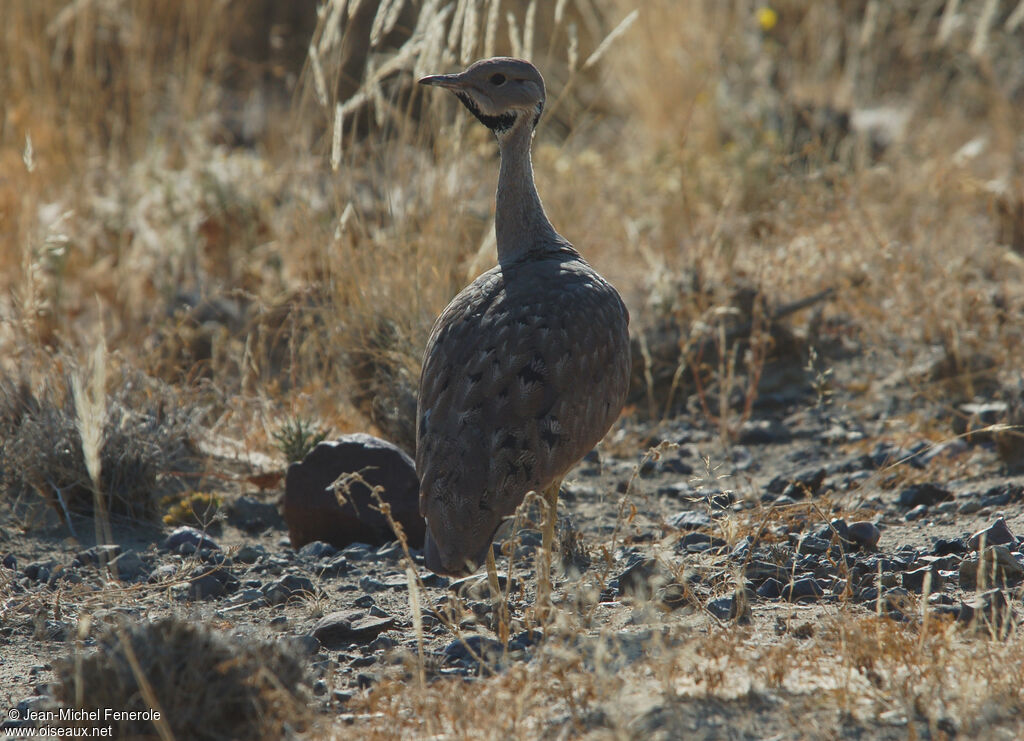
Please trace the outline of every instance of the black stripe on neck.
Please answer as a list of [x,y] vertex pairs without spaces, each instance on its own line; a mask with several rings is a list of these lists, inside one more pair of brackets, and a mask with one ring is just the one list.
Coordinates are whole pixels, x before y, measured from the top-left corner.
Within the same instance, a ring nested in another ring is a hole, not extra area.
[[455,94],[465,106],[481,123],[497,134],[511,129],[516,120],[516,114],[512,112],[505,113],[497,116],[491,116],[482,113],[473,98],[467,93],[460,91]]

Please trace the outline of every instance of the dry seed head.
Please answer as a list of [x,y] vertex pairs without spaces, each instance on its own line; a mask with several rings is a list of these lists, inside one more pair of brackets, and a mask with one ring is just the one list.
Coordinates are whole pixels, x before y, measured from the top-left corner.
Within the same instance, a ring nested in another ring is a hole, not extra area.
[[508,12],[506,18],[509,30],[509,36],[511,48],[512,57],[522,57],[522,45],[520,38],[517,20],[512,12]]
[[467,0],[459,0],[458,4],[455,8],[449,33],[447,43],[448,50],[454,52],[456,49],[462,30],[462,23],[466,8]]
[[533,48],[536,12],[536,0],[531,0],[528,6],[525,14],[523,32],[523,57],[528,59],[532,57],[533,53]]
[[405,0],[382,0],[375,15],[371,28],[370,41],[371,48],[375,48],[380,42],[382,38],[391,32],[394,28]]
[[554,14],[554,20],[556,25],[560,24],[563,20],[565,8],[567,4],[567,0],[557,0],[555,7]]
[[484,57],[487,58],[494,56],[494,52],[501,0],[489,0],[485,31],[484,52]]
[[477,0],[470,0],[467,5],[463,21],[463,28],[461,36],[461,47],[460,60],[463,65],[467,65],[473,58],[477,43],[478,37],[478,23]]
[[335,106],[335,113],[332,137],[331,160],[331,169],[336,172],[340,164],[342,148],[343,114],[342,104],[338,101]]
[[315,45],[311,43],[309,47],[308,52],[310,63],[313,73],[315,90],[317,99],[321,106],[326,107],[328,102],[327,88],[322,66],[320,61],[319,54]]
[[567,52],[568,62],[568,68],[570,72],[576,72],[578,61],[579,44],[577,28],[576,24],[573,22],[568,24],[567,28],[568,42]]
[[583,69],[587,69],[597,63],[615,41],[629,29],[635,22],[639,16],[639,10],[635,9],[626,16],[602,41],[597,48],[588,58],[583,65]]
[[324,30],[322,35],[318,44],[318,50],[322,53],[327,52],[340,42],[342,34],[342,19],[344,15],[346,7],[346,0],[331,0],[330,7],[324,22]]

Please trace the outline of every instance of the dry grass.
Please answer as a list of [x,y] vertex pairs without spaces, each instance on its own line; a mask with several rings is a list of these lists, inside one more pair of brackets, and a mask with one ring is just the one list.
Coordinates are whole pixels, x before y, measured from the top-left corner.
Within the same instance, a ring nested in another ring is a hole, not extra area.
[[[4,369],[3,468],[7,496],[51,485],[117,494],[119,465],[133,443],[132,420],[157,424],[162,445],[183,431],[137,409],[126,380],[141,374],[171,383],[177,399],[200,399],[215,430],[267,451],[285,419],[313,419],[340,432],[371,427],[410,448],[419,354],[434,315],[469,278],[491,263],[494,143],[447,99],[417,94],[414,75],[449,70],[486,53],[528,53],[547,74],[549,109],[535,142],[536,177],[552,219],[628,299],[635,329],[674,328],[662,368],[670,382],[636,413],[666,414],[695,359],[677,338],[717,334],[741,287],[768,309],[832,288],[831,298],[784,319],[794,345],[781,348],[776,332],[719,344],[706,363],[701,407],[729,437],[751,408],[763,367],[789,352],[808,373],[824,388],[828,348],[847,344],[874,360],[879,377],[903,370],[920,393],[948,405],[1007,387],[1024,365],[1024,259],[1005,218],[1024,195],[1022,8],[983,0],[772,4],[774,18],[748,3],[653,0],[636,9],[628,0],[421,2],[419,16],[385,12],[390,3],[296,3],[283,20],[269,4],[175,0],[68,3],[61,0],[16,0],[6,3],[0,50],[0,359]],[[784,634],[770,644],[739,626],[656,638],[642,660],[631,659],[614,636],[589,635],[573,610],[564,609],[561,634],[593,641],[593,658],[553,639],[542,657],[474,685],[470,704],[462,681],[386,682],[364,697],[355,723],[366,739],[414,734],[478,738],[589,733],[607,739],[643,733],[623,710],[644,694],[685,721],[688,698],[728,700],[751,693],[804,699],[811,738],[851,719],[903,716],[940,739],[951,721],[961,733],[983,737],[986,724],[1021,711],[1020,634],[998,643],[943,625],[923,626],[834,614],[809,639]],[[117,360],[75,408],[70,369],[85,368],[100,335]],[[907,417],[898,433],[942,436],[933,419]],[[145,483],[174,466],[160,458],[140,460]],[[90,398],[107,404],[103,422],[79,419]],[[21,399],[32,399],[39,424],[26,433]],[[828,383],[866,389],[878,378],[828,378]],[[143,505],[126,504],[129,515],[157,501],[146,483]],[[622,19],[633,20],[604,45]]]

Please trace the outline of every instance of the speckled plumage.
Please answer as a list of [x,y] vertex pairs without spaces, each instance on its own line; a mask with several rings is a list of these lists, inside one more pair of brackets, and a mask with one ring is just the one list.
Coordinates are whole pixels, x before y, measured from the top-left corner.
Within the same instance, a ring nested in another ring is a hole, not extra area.
[[523,61],[498,59],[477,63],[463,74],[427,79],[452,88],[461,99],[470,93],[455,87],[473,73],[485,82],[500,73],[511,85],[516,74],[537,75],[540,100],[503,108],[499,100],[474,99],[465,105],[497,134],[502,153],[497,202],[499,264],[462,290],[436,320],[425,351],[419,390],[416,462],[420,483],[420,508],[429,525],[425,554],[428,568],[458,575],[479,565],[502,519],[512,514],[529,491],[540,491],[566,474],[606,433],[622,409],[628,385],[629,363],[628,312],[617,292],[551,226],[536,195],[529,158],[530,135],[543,104],[543,83],[533,66]]

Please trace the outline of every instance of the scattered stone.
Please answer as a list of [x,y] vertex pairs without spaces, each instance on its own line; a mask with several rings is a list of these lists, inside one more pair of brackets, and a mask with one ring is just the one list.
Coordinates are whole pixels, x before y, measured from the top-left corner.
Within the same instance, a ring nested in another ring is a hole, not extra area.
[[1013,611],[1002,590],[995,588],[980,594],[969,602],[962,602],[957,618],[958,622],[969,627],[992,631],[1001,636],[1009,632],[1014,621]]
[[309,578],[292,574],[288,574],[273,582],[264,586],[262,592],[268,603],[272,605],[281,604],[296,600],[308,599],[316,594],[315,586]]
[[879,541],[881,533],[880,529],[874,524],[868,521],[857,521],[849,525],[847,531],[847,537],[850,543],[857,548],[868,550],[874,549],[877,545]]
[[149,567],[134,550],[129,550],[122,553],[110,562],[109,566],[109,570],[118,580],[131,582],[148,577],[149,573]]
[[901,576],[902,585],[906,590],[920,594],[924,592],[924,586],[928,573],[931,577],[929,592],[935,592],[941,590],[944,585],[944,580],[938,569],[932,566],[925,566],[916,570],[904,572]]
[[658,602],[668,610],[674,610],[687,604],[690,603],[687,589],[684,584],[672,583],[664,586],[656,590],[656,598]]
[[[491,600],[491,594],[489,580],[487,574],[476,574],[450,582],[447,588],[464,599],[471,600]],[[498,578],[499,589],[503,592],[507,591],[508,584],[507,575],[499,573]],[[518,591],[519,583],[517,579],[513,578],[512,585],[512,591]]]
[[620,594],[634,597],[638,599],[647,599],[656,593],[657,589],[671,582],[673,577],[666,567],[654,558],[644,557],[635,557],[631,562],[617,577],[618,589]]
[[784,585],[782,591],[782,596],[789,601],[815,600],[821,597],[824,593],[824,589],[817,580],[809,577],[804,577]]
[[766,493],[775,495],[782,494],[795,500],[816,495],[820,490],[827,475],[826,469],[822,467],[806,470],[798,473],[794,476],[777,476],[765,487]]
[[932,553],[937,556],[965,554],[968,550],[967,544],[963,538],[955,538],[951,539],[936,539]]
[[22,573],[30,580],[42,583],[48,583],[52,574],[57,568],[57,563],[55,559],[47,559],[29,563],[25,567]]
[[4,556],[0,563],[3,567],[13,571],[16,570],[17,565],[17,561],[15,555],[9,553]]
[[927,515],[928,513],[928,505],[924,504],[919,504],[915,506],[904,515],[904,519],[909,522],[917,520]]
[[783,586],[781,582],[774,578],[768,578],[756,589],[756,595],[764,599],[776,599],[782,596],[783,590]]
[[721,549],[726,547],[727,543],[725,540],[699,532],[690,532],[679,540],[676,545],[678,551],[684,551],[690,553],[702,553],[712,549]]
[[976,588],[981,583],[991,586],[1016,585],[1024,579],[1024,568],[1013,556],[1007,547],[1003,545],[987,546],[981,554],[962,559],[959,570],[959,583],[961,588],[965,589]]
[[484,663],[493,663],[499,660],[504,652],[504,648],[501,642],[493,638],[481,635],[471,635],[459,640],[454,640],[444,648],[443,653],[446,663],[452,663],[456,662],[475,666],[481,659]]
[[252,545],[246,544],[241,547],[235,556],[235,560],[241,563],[250,564],[256,563],[266,557],[267,553],[265,548],[260,545]]
[[332,544],[317,540],[319,541],[312,541],[301,547],[298,551],[298,557],[313,560],[333,556],[339,552]]
[[749,620],[750,609],[749,600],[744,598],[738,599],[736,595],[732,595],[715,599],[708,602],[707,607],[708,611],[715,617],[720,620],[735,620],[744,621]]
[[675,529],[687,531],[712,526],[712,519],[707,513],[697,510],[683,511],[671,516],[667,520],[667,524]]
[[105,545],[97,545],[77,553],[72,561],[71,566],[76,567],[84,565],[97,566],[103,566],[109,563],[121,553],[121,546],[114,544],[107,544]]
[[284,523],[276,505],[270,502],[262,501],[251,495],[244,495],[229,502],[226,507],[228,523],[248,533],[259,533],[271,527],[282,527]]
[[1010,530],[1004,518],[1000,516],[993,524],[975,533],[968,539],[967,544],[971,550],[978,550],[983,539],[986,546],[1005,545],[1016,547],[1017,539]]
[[180,526],[170,533],[161,546],[166,550],[178,553],[182,553],[182,546],[188,546],[186,556],[202,549],[213,550],[220,550],[220,546],[216,542],[201,531],[191,526]]
[[238,589],[240,585],[238,578],[228,570],[217,566],[203,565],[196,568],[190,573],[187,594],[190,599],[199,600],[215,599],[223,596]]
[[377,578],[368,575],[361,578],[358,583],[359,589],[368,594],[389,590],[388,585]]
[[384,631],[394,627],[394,620],[390,617],[374,617],[361,610],[343,610],[326,615],[318,621],[311,634],[325,647],[334,648],[345,646],[351,643],[365,643],[371,641]]
[[899,507],[914,508],[921,505],[932,506],[945,501],[950,501],[954,499],[953,494],[946,488],[938,484],[929,482],[929,483],[914,484],[907,487],[900,492],[898,500]]
[[780,421],[775,419],[760,419],[756,420],[749,420],[742,425],[739,438],[739,442],[744,445],[757,445],[780,444],[788,442],[792,439],[792,434],[788,427]]
[[[419,513],[419,485],[412,459],[395,445],[369,435],[358,433],[318,444],[301,462],[291,464],[287,469],[284,502],[284,516],[293,548],[300,548],[307,543],[318,540],[328,542],[340,548],[358,541],[378,545],[393,540],[395,536],[387,520],[378,510],[378,505],[369,487],[381,487],[381,499],[390,505],[392,517],[402,526],[412,548],[422,548],[426,524]],[[355,478],[348,481],[336,492],[332,486],[346,474],[358,474],[362,481]]]

